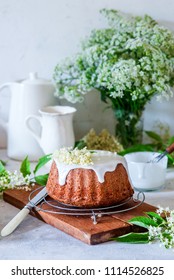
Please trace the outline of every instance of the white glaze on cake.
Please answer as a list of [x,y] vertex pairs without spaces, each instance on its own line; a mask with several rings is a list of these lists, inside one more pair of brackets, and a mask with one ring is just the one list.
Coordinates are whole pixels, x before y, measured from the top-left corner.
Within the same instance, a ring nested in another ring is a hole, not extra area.
[[56,164],[59,171],[59,183],[62,187],[65,184],[66,180],[66,178],[70,170],[78,168],[89,169],[90,169],[94,170],[97,176],[100,183],[104,183],[104,176],[106,172],[110,172],[114,171],[118,164],[122,164],[128,172],[127,164],[125,159],[121,156],[117,155],[117,153],[114,153],[106,151],[94,151],[94,153],[92,153],[92,158],[93,164],[89,165],[69,164],[61,163],[55,158],[54,160]]

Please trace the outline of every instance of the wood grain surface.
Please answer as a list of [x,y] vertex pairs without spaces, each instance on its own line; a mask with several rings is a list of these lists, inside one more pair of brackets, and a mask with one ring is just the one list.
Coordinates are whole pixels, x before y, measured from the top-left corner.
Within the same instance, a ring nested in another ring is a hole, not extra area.
[[[33,208],[30,214],[52,226],[90,245],[102,243],[108,241],[113,237],[116,237],[128,233],[132,231],[143,231],[143,229],[136,226],[131,225],[128,220],[136,216],[145,215],[145,212],[150,211],[155,211],[156,207],[148,204],[144,203],[133,210],[126,211],[126,212],[108,215],[104,215],[101,217],[97,217],[97,224],[94,224],[90,216],[75,216],[60,214],[55,214],[46,212]],[[28,199],[30,192],[22,190],[8,190],[3,193],[3,200],[20,209],[21,209],[28,203]],[[54,208],[50,206],[44,205],[42,209],[50,210],[54,210]],[[135,202],[131,200],[128,204],[131,207],[135,205]]]

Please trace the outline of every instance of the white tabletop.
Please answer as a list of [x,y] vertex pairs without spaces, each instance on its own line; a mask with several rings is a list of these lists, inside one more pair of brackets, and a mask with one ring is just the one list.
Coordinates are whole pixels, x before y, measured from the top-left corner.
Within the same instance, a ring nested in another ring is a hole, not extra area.
[[[124,259],[131,260],[152,260],[150,259],[158,260],[162,259],[167,260],[174,260],[174,250],[162,248],[158,242],[151,244],[130,244],[111,241],[97,245],[88,245],[37,219],[29,215],[28,215],[21,225],[10,235],[6,237],[0,237],[0,260],[7,260],[11,259],[16,260],[47,259],[51,260],[55,259],[64,260],[78,260],[76,259],[85,260],[117,260],[115,259],[124,260]],[[156,206],[169,207],[174,210],[174,169],[169,169],[167,172],[166,187],[160,191],[148,192],[145,193],[145,200],[146,202]],[[5,202],[0,198],[0,231],[20,210]],[[0,159],[7,160],[7,170],[19,170],[20,162],[8,159],[5,150],[0,150]]]

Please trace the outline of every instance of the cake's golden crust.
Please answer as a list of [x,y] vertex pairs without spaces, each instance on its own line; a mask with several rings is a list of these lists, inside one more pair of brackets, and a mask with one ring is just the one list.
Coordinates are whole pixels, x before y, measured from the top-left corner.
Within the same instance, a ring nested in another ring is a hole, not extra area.
[[48,193],[50,197],[63,203],[72,205],[80,207],[87,207],[85,208],[114,205],[132,196],[134,192],[130,184],[127,172],[122,164],[118,164],[114,171],[105,173],[104,182],[102,183],[99,182],[96,174],[93,170],[89,169],[85,169],[79,168],[70,170],[67,176],[65,185],[61,186],[59,184],[59,173],[55,162],[53,162],[51,168],[46,188]]

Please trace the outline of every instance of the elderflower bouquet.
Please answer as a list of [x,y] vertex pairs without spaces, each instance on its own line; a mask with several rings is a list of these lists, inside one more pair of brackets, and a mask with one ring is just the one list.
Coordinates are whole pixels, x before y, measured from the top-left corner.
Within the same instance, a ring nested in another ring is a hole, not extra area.
[[73,58],[66,60],[62,63],[57,64],[53,76],[57,90],[57,97],[64,98],[73,103],[83,101],[84,95],[94,88],[100,92],[102,100],[106,102],[110,100],[113,109],[117,120],[116,129],[116,134],[120,137],[121,143],[125,147],[135,144],[139,141],[139,130],[136,128],[146,104],[150,100],[152,96],[156,95],[158,100],[164,98],[169,99],[173,94],[171,88],[174,84],[174,34],[167,29],[161,26],[149,16],[139,17],[128,16],[117,11],[105,9],[101,11],[108,20],[108,27],[103,29],[93,30],[88,38],[82,43],[82,51]]
[[8,189],[20,189],[28,191],[31,190],[35,183],[42,185],[46,185],[47,180],[49,174],[37,175],[38,170],[44,166],[45,164],[51,160],[51,155],[45,155],[39,159],[33,171],[31,169],[30,162],[27,157],[22,161],[20,166],[20,170],[10,171],[6,169],[5,165],[6,164],[1,161],[0,162],[0,193]]
[[161,246],[162,245],[168,249],[174,248],[174,210],[170,210],[169,207],[164,208],[160,206],[159,207],[156,211],[157,212],[146,212],[146,216],[141,216],[133,218],[129,221],[131,224],[139,226],[144,228],[148,231],[140,233],[135,233],[133,232],[113,239],[117,241],[123,242],[134,243],[148,243],[159,240]]

